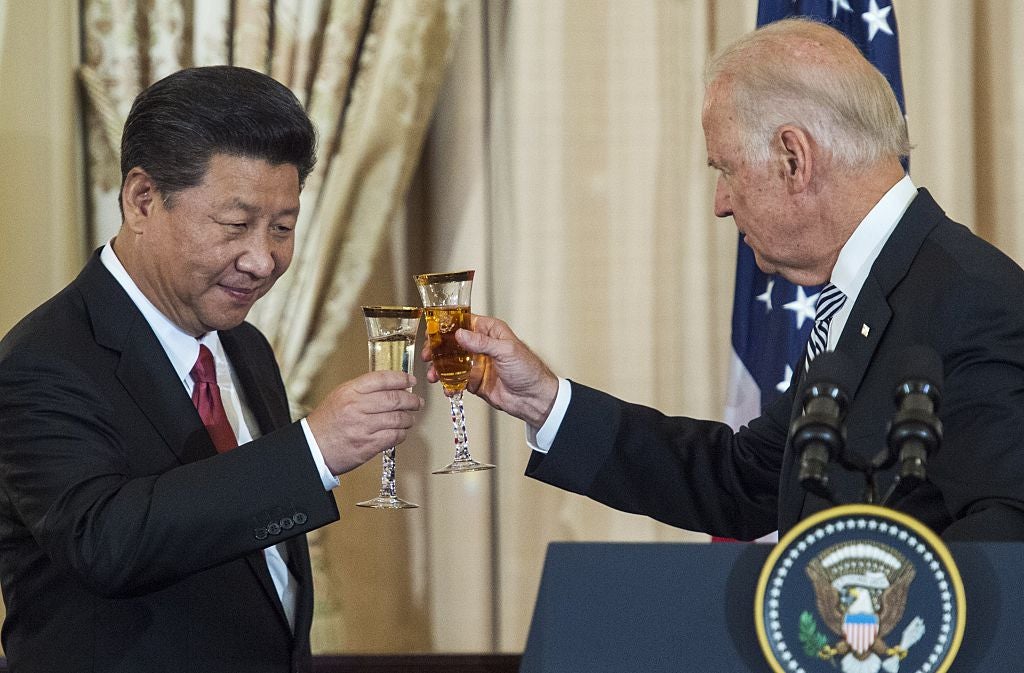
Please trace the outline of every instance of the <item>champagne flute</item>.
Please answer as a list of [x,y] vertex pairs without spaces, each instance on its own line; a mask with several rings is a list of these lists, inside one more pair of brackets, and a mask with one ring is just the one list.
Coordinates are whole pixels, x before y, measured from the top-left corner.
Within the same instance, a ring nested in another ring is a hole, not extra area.
[[455,453],[453,462],[432,473],[437,474],[465,472],[492,469],[493,465],[476,461],[470,455],[463,402],[463,392],[467,385],[473,358],[455,340],[455,331],[460,327],[468,329],[470,324],[472,282],[475,270],[457,272],[420,274],[414,277],[422,300],[427,333],[431,349],[433,364],[441,382],[444,394],[449,398],[454,435]]
[[[416,340],[422,309],[418,307],[396,306],[362,306],[368,337],[369,365],[371,371],[391,370],[409,373],[412,368]],[[397,497],[395,474],[395,446],[382,451],[382,470],[380,491],[377,497],[356,504],[362,507],[385,509],[417,508],[418,505]]]

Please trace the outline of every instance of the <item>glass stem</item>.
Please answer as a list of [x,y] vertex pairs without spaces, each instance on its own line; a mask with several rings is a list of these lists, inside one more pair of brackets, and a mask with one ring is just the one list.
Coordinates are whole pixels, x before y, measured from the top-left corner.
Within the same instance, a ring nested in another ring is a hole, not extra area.
[[451,417],[453,425],[455,449],[455,462],[471,460],[470,455],[466,427],[463,400],[463,393],[460,391],[455,393],[450,397],[451,413]]
[[382,453],[383,464],[382,466],[381,485],[379,498],[392,499],[396,498],[395,463],[395,447],[391,447]]

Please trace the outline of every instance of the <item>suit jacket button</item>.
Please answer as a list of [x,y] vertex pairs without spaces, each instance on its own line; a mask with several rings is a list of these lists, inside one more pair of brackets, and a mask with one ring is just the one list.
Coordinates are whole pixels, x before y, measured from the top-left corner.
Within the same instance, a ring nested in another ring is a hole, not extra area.
[[268,532],[267,528],[256,528],[254,531],[255,538],[258,540],[263,540],[268,536]]
[[297,512],[291,517],[295,524],[301,525],[307,522],[307,515],[301,512]]
[[295,524],[292,518],[286,516],[281,519],[279,523],[280,527],[285,530],[291,529]]
[[279,524],[275,522],[271,522],[267,527],[267,531],[272,535],[277,535],[281,533],[281,528]]

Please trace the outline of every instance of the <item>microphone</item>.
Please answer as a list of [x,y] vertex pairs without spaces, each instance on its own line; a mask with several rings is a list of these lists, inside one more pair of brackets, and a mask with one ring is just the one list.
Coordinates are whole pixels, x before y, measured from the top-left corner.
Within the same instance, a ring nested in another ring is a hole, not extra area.
[[926,480],[926,467],[928,456],[936,451],[940,443],[942,431],[941,423],[936,415],[940,399],[940,390],[943,380],[943,368],[941,359],[934,349],[923,345],[916,345],[906,349],[895,395],[897,410],[890,424],[888,435],[888,443],[891,456],[898,456],[899,470],[897,481],[886,500],[892,497],[898,485],[900,491],[906,492]]
[[834,352],[822,352],[812,361],[798,397],[802,406],[802,415],[794,421],[791,429],[792,445],[799,457],[799,481],[806,490],[834,503],[827,474],[828,464],[839,456],[845,446],[845,430],[843,422],[848,405],[848,399],[845,390],[852,366],[845,354]]

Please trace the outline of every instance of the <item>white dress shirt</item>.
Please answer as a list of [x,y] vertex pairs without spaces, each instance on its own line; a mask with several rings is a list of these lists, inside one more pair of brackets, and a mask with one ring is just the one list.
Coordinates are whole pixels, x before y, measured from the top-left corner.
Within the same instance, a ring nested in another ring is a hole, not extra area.
[[[834,350],[862,287],[876,259],[901,218],[917,194],[917,189],[908,174],[890,188],[864,218],[842,248],[829,280],[848,297],[842,308],[834,315],[830,324],[826,349]],[[547,454],[560,427],[571,398],[571,386],[567,380],[560,378],[558,392],[552,410],[540,430],[527,426],[527,443],[534,450]]]
[[[114,252],[111,240],[101,251],[101,261],[122,287],[143,315],[161,344],[186,392],[191,397],[194,384],[190,373],[198,357],[200,344],[207,345],[214,358],[218,383],[227,416],[239,445],[245,444],[258,436],[258,426],[247,405],[235,372],[224,351],[217,332],[209,332],[197,339],[182,330],[154,306],[134,282]],[[264,549],[268,569],[290,625],[294,631],[298,582],[287,568],[287,549],[284,542]],[[301,423],[312,456],[318,467],[325,490],[330,490],[339,484],[338,479],[331,474],[305,419]]]

